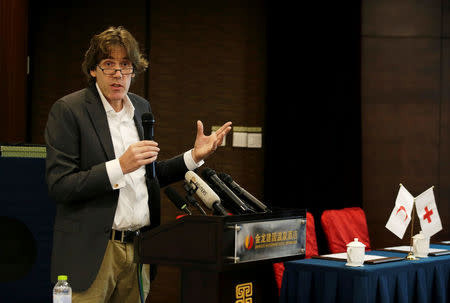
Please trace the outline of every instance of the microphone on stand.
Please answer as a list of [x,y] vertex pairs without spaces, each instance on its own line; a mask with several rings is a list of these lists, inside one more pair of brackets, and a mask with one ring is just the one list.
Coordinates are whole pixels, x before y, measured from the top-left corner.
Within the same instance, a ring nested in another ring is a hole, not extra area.
[[223,206],[218,195],[193,171],[189,171],[185,174],[185,178],[188,184],[194,189],[196,194],[209,209],[215,211],[220,214],[224,216],[228,216],[229,214],[227,210]]
[[[144,140],[153,140],[154,138],[154,128],[155,120],[153,114],[149,112],[142,114],[141,121],[142,119],[142,124],[144,132]],[[155,166],[155,162],[146,165],[147,178],[154,179],[156,176]]]
[[199,210],[202,214],[203,215],[207,215],[207,214],[197,201],[193,196],[193,195],[195,192],[194,188],[190,186],[187,182],[186,183],[185,181],[183,186],[186,192],[186,200],[193,206]]
[[244,202],[232,191],[225,184],[217,175],[215,171],[209,168],[205,168],[203,172],[203,177],[215,187],[225,197],[227,201],[231,201],[235,207],[237,207],[239,213],[243,214],[254,213],[257,211],[251,207]]
[[267,206],[252,195],[233,180],[231,176],[225,173],[217,173],[218,177],[232,190],[238,195],[239,195],[245,198],[251,202],[264,212],[271,212],[271,211]]
[[192,213],[189,209],[187,205],[183,199],[173,187],[168,186],[164,191],[166,195],[173,204],[180,210],[184,212],[189,215],[192,215]]

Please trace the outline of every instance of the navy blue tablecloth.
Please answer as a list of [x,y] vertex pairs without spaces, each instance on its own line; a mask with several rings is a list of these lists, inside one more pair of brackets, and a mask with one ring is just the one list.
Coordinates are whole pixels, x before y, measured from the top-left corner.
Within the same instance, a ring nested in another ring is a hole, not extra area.
[[[392,302],[411,303],[418,302],[422,303],[433,302],[446,303],[450,302],[450,255],[432,256],[413,261],[405,260],[387,263],[367,265],[360,267],[349,267],[344,264],[347,262],[318,259],[308,259],[285,262],[285,269],[280,296],[280,303],[322,302],[369,303],[388,303]],[[407,254],[384,251],[371,251],[365,253],[393,257],[404,256]],[[430,245],[434,248],[450,249],[448,245]]]

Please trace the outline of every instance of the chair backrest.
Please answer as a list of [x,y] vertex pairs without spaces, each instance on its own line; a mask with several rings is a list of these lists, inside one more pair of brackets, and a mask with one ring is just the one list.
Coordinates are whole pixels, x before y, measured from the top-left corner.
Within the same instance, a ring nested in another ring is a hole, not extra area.
[[366,245],[366,251],[371,249],[366,217],[362,208],[358,207],[350,207],[337,210],[326,210],[322,213],[321,220],[322,227],[328,242],[328,246],[330,253],[337,253],[346,252],[347,248],[346,245],[351,242],[356,238],[361,242]]
[[[306,233],[305,254],[305,258],[310,258],[313,256],[318,255],[318,249],[315,228],[315,224],[313,215],[307,211]],[[273,266],[276,282],[278,289],[279,294],[281,290],[282,279],[285,267],[283,262],[273,263]]]
[[305,258],[310,258],[313,256],[317,256],[318,254],[318,248],[316,236],[314,217],[311,212],[307,212],[307,216],[306,231]]

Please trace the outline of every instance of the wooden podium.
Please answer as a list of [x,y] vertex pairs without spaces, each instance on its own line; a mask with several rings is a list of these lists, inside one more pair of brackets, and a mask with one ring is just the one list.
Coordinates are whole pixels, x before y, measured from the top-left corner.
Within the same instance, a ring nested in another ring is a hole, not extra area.
[[179,267],[181,272],[181,302],[186,303],[196,302],[223,303],[278,302],[278,296],[272,264],[278,262],[303,258],[305,253],[306,221],[306,210],[286,210],[278,212],[231,216],[185,216],[175,221],[158,227],[143,233],[135,239],[135,250],[136,262],[144,264],[157,264],[175,266]]

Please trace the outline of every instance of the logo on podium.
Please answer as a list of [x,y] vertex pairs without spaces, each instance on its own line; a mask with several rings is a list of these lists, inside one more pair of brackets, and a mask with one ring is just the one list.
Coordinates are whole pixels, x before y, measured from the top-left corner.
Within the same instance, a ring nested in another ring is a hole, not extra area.
[[245,247],[248,251],[249,250],[253,247],[254,240],[252,236],[250,235],[248,235],[245,239]]
[[240,284],[236,286],[236,299],[235,303],[252,303],[253,287],[253,286],[252,282],[250,282],[246,283]]
[[250,262],[273,258],[297,255],[305,249],[306,225],[306,221],[298,217],[293,219],[282,219],[269,221],[255,222],[244,222],[238,225],[235,235],[235,252],[234,256],[241,262]]

